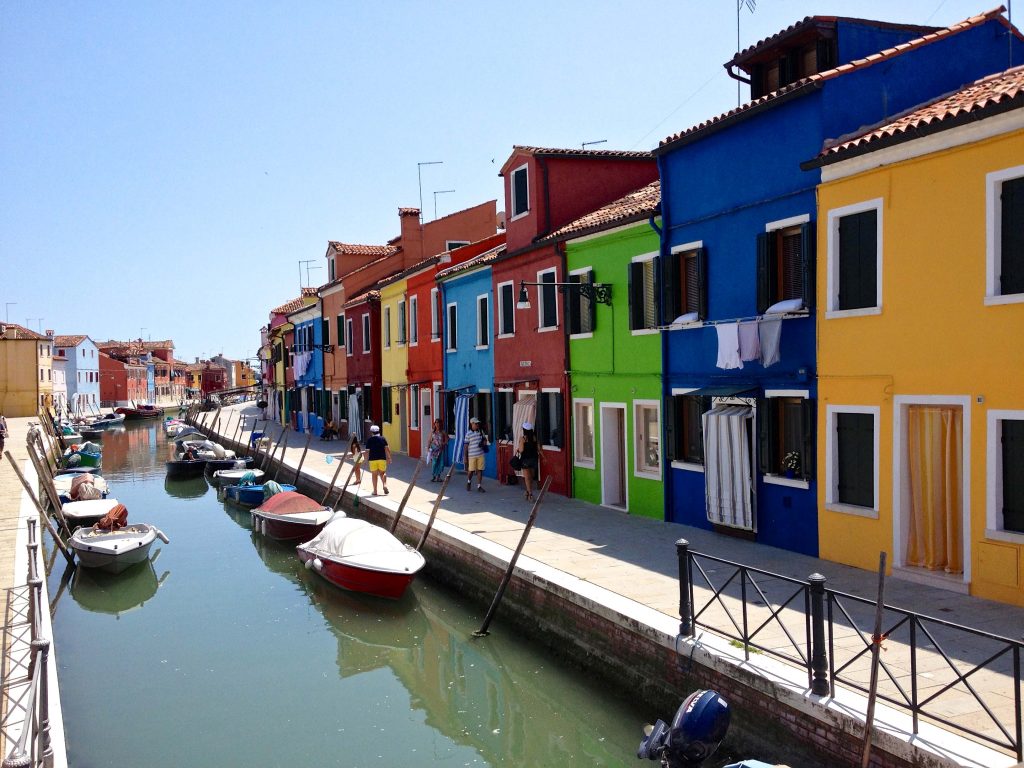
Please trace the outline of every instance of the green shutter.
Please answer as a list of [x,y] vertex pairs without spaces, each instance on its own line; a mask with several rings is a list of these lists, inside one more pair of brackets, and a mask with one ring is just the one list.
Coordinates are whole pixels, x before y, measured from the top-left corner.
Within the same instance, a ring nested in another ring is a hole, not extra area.
[[1004,530],[1024,533],[1024,420],[1007,420],[1000,421],[1002,434],[1002,510]]
[[1001,295],[1024,293],[1024,178],[1017,178],[1002,183],[1001,207],[1000,282],[999,291]]
[[771,256],[771,245],[773,238],[772,233],[759,233],[756,240],[757,254],[757,263],[756,267],[757,273],[757,314],[763,314],[772,303]]

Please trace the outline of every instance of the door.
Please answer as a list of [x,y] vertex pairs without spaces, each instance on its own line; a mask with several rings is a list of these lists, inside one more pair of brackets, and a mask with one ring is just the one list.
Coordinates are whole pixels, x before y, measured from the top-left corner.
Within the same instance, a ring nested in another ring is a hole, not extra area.
[[754,422],[752,408],[744,405],[719,404],[702,415],[705,463],[704,468],[706,515],[710,523],[750,531],[756,531],[756,509],[753,478],[754,456],[753,426]]
[[421,390],[420,399],[420,424],[421,446],[421,456],[427,457],[428,453],[428,447],[433,425],[433,410],[431,406],[432,402],[437,397],[436,390],[429,388],[425,391]]
[[601,447],[602,505],[624,509],[628,506],[626,482],[627,475],[626,460],[626,404],[602,404],[600,429]]
[[399,418],[399,451],[404,454],[408,454],[408,424],[406,398],[408,391],[408,387],[403,386],[398,388],[398,396],[395,400]]

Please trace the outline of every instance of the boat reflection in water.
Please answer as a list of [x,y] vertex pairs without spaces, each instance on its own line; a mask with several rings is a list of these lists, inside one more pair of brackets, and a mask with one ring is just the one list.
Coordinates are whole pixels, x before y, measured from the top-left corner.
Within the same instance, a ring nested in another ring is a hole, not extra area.
[[191,478],[177,479],[165,478],[164,484],[164,488],[168,495],[177,498],[186,499],[199,498],[204,496],[210,490],[210,486],[204,476],[201,473],[200,476]]
[[69,590],[71,597],[81,608],[94,613],[110,614],[119,617],[123,614],[142,607],[155,596],[159,588],[166,582],[170,572],[165,569],[158,577],[155,563],[162,550],[158,550],[151,558],[119,574],[113,574],[92,569],[77,567],[70,576]]

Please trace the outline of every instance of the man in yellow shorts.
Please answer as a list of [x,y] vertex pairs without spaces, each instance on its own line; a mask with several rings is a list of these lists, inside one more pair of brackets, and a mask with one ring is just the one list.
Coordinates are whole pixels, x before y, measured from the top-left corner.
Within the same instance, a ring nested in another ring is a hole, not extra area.
[[366,448],[369,467],[372,474],[373,495],[377,495],[378,477],[383,480],[383,491],[386,496],[389,492],[387,485],[387,469],[391,461],[391,454],[387,440],[381,435],[379,426],[373,424],[370,428],[371,435],[366,442]]

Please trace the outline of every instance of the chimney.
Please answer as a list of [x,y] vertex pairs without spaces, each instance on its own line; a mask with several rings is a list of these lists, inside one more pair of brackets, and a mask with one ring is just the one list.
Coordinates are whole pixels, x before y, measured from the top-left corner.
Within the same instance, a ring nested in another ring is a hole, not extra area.
[[44,332],[46,336],[51,338],[55,335],[54,330],[50,329],[48,329]]

